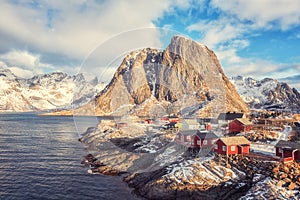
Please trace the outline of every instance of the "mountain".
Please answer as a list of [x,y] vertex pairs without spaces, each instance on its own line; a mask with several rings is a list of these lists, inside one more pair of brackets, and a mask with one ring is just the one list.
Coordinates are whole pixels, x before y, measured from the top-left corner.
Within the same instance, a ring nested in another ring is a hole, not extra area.
[[64,73],[58,72],[54,72],[54,73],[37,75],[29,79],[20,78],[16,76],[8,69],[0,69],[0,111],[4,112],[11,111],[17,112],[36,111],[70,107],[73,106],[80,106],[88,102],[92,98],[94,97],[95,93],[94,89],[97,83],[97,79],[86,81],[84,76],[81,74],[74,76],[70,76]]
[[234,86],[225,75],[215,54],[205,46],[196,42],[181,36],[174,36],[169,45],[165,50],[161,51],[149,48],[133,51],[125,57],[110,82],[102,92],[96,96],[94,101],[75,111],[81,114],[112,115],[122,115],[131,114],[143,116],[162,114],[171,108],[172,112],[181,112],[182,115],[210,115],[222,111],[248,111],[248,107],[243,101],[237,92]]
[[257,80],[247,77],[237,76],[231,78],[231,82],[235,85],[237,90],[247,104],[252,108],[259,108],[274,109],[281,108],[295,110],[300,110],[300,94],[295,88],[291,88],[288,84],[270,78],[266,78],[262,80]]

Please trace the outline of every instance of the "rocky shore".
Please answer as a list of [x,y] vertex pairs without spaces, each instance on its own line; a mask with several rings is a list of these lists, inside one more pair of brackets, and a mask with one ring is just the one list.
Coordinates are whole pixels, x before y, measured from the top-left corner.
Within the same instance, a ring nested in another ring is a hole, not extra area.
[[95,153],[85,156],[82,163],[90,168],[91,173],[100,173],[105,175],[122,176],[124,181],[132,188],[134,193],[141,197],[148,199],[263,199],[299,199],[300,195],[299,190],[300,183],[299,176],[300,165],[296,162],[285,164],[274,161],[270,161],[260,158],[241,156],[234,156],[228,157],[211,154],[205,157],[199,156],[200,154],[189,149],[181,147],[171,141],[170,136],[166,137],[159,134],[145,135],[141,127],[132,129],[116,130],[99,126],[98,128],[92,128],[87,131],[80,140],[88,146]]
[[91,168],[91,172],[94,173],[99,173],[104,175],[117,176],[127,172],[122,172],[116,169],[115,169],[108,165],[106,165],[100,161],[91,154],[87,154],[89,155],[86,155],[81,163],[82,164],[86,166]]
[[[148,173],[136,174],[132,174],[124,178],[124,181],[128,183],[129,186],[135,188],[135,193],[148,199],[235,199],[247,199],[246,196],[251,199],[260,199],[264,197],[267,199],[298,199],[300,195],[299,188],[299,163],[294,162],[288,164],[284,164],[276,162],[268,162],[256,159],[239,156],[235,156],[228,159],[224,157],[216,157],[212,160],[202,164],[208,168],[213,168],[216,166],[220,167],[221,166],[228,170],[226,173],[227,178],[217,184],[212,184],[217,180],[212,177],[201,184],[195,184],[195,180],[203,179],[203,174],[199,174],[195,173],[193,177],[187,181],[175,181],[166,176],[166,169],[156,171]],[[230,168],[234,173],[239,173],[238,177],[230,176]],[[194,164],[193,168],[201,172],[201,168],[197,168]]]

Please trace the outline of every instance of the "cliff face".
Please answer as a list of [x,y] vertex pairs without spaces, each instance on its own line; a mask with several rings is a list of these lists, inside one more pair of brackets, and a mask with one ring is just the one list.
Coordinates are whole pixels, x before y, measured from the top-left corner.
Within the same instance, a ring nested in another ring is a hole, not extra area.
[[226,111],[247,111],[248,107],[240,97],[232,84],[225,75],[221,67],[215,54],[205,46],[186,38],[179,36],[175,36],[168,47],[162,52],[149,48],[132,52],[126,56],[114,75],[111,81],[107,86],[100,94],[96,96],[95,101],[77,111],[83,114],[91,112],[94,107],[96,115],[117,115],[132,114],[146,116],[159,112],[180,112],[184,115],[211,115],[215,112]]
[[233,84],[229,80],[224,73],[216,55],[209,49],[205,46],[191,40],[181,37],[173,37],[172,41],[168,48],[168,50],[176,54],[180,55],[190,63],[202,76],[209,89],[210,93],[214,96],[214,99],[206,109],[206,110],[210,111],[212,109],[222,111],[248,111],[248,108],[237,92]]

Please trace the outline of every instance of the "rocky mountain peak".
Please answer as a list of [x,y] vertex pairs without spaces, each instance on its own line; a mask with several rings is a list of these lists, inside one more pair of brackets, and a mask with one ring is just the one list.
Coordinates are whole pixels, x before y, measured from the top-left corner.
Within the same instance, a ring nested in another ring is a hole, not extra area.
[[187,48],[190,48],[190,50],[197,50],[198,52],[198,54],[201,47],[204,51],[207,47],[206,46],[190,39],[186,37],[180,35],[176,35],[174,36],[173,36],[170,43],[167,48],[169,52],[175,53],[183,57],[187,57],[186,55],[187,51],[188,53]]
[[240,76],[231,78],[231,80],[235,85],[239,93],[247,104],[252,108],[280,109],[285,109],[300,110],[300,93],[294,88],[292,88],[287,84],[274,79],[269,78],[265,78],[261,80],[256,80],[249,77],[245,77]]
[[4,77],[8,79],[12,79],[12,80],[17,78],[16,75],[11,72],[12,71],[6,68],[0,68],[0,77]]
[[[93,113],[95,108],[96,115],[113,115],[122,111],[133,114],[145,116],[149,115],[150,111],[153,107],[150,102],[154,102],[152,98],[156,99],[156,104],[160,105],[162,111],[172,104],[175,113],[181,110],[189,110],[189,114],[199,114],[202,103],[206,102],[207,106],[202,111],[207,110],[203,113],[211,113],[221,108],[227,111],[247,111],[248,107],[242,100],[231,83],[225,75],[215,54],[205,46],[182,36],[174,36],[171,41],[170,45],[163,51],[149,48],[133,51],[125,57],[108,85],[100,94],[96,96],[95,102],[82,108],[79,114]],[[185,108],[190,107],[190,109]]]

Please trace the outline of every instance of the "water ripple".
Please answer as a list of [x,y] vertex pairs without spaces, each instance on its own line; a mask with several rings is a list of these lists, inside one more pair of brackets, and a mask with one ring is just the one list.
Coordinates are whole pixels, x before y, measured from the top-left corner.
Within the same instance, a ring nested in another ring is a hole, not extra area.
[[80,165],[81,158],[87,153],[84,148],[78,141],[78,135],[75,130],[73,118],[69,117],[39,117],[33,114],[6,114],[0,116],[0,199],[81,199],[138,199],[130,194],[129,188],[121,181],[121,177],[110,177],[99,175],[91,175],[87,173],[87,169]]

